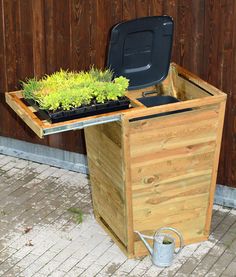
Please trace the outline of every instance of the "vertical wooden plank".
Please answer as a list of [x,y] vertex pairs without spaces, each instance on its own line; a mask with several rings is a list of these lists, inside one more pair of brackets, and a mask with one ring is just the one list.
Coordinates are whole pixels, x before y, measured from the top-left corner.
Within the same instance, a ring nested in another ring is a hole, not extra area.
[[54,31],[54,40],[55,38],[54,50],[56,54],[56,68],[57,70],[61,68],[65,69],[69,69],[70,67],[70,61],[69,57],[71,40],[70,33],[70,2],[68,1],[54,1],[54,27],[53,25]]
[[90,1],[76,0],[70,0],[70,34],[71,38],[70,55],[70,69],[77,70],[84,70],[89,69],[90,63],[90,27],[91,29],[90,22],[90,16],[91,10],[90,12],[91,5]]
[[[19,46],[20,42],[19,40],[20,36],[18,31],[20,26],[20,12],[19,1],[3,1],[4,18],[5,34],[4,32],[5,40],[5,57],[7,82],[6,86],[7,90],[17,90],[18,86],[18,68],[17,66],[21,58],[19,51]],[[2,101],[1,115],[4,120],[2,122],[1,135],[13,136],[17,133],[20,137],[24,138],[24,127],[19,125],[21,124],[17,120],[17,116],[7,107],[3,98],[2,97],[1,103]]]
[[218,40],[219,36],[219,30],[221,22],[220,17],[221,10],[220,7],[220,1],[214,0],[205,1],[205,19],[204,42],[204,76],[207,81],[216,86],[219,87],[220,74],[221,70],[216,70],[216,66],[219,67],[218,60],[218,56],[220,55],[219,48]]
[[150,11],[149,9],[150,16],[163,15],[163,10],[164,0],[151,0],[150,3]]
[[123,0],[123,20],[127,20],[136,18],[137,17],[136,13],[136,9],[135,5],[136,1],[134,0]]
[[[49,74],[61,69],[70,69],[70,51],[71,47],[70,20],[70,1],[58,1],[50,0],[45,2],[44,6],[44,10],[45,32],[45,39],[46,67],[46,72]],[[65,134],[59,134],[48,137],[48,145],[52,147],[61,148],[67,150],[70,145],[67,141],[71,141],[71,145],[73,145],[73,134],[69,133]],[[81,143],[77,140],[74,144],[78,145]]]
[[127,232],[128,246],[127,244],[128,252],[129,253],[135,254],[134,253],[134,235],[133,220],[132,191],[131,174],[130,147],[129,121],[127,118],[123,117],[122,122],[122,147],[124,163],[123,167],[123,175],[125,179],[124,181],[125,183],[125,199],[126,207],[125,205],[126,210]]
[[216,183],[218,166],[219,162],[219,158],[221,145],[222,134],[223,128],[224,119],[225,111],[225,102],[222,102],[220,105],[219,112],[218,125],[217,138],[214,157],[214,162],[212,171],[211,184],[210,188],[208,206],[206,220],[205,230],[205,234],[208,235],[210,230],[211,225],[212,211],[214,199],[214,195]]
[[179,27],[178,23],[179,17],[178,19],[177,14],[178,0],[171,0],[167,1],[164,1],[163,6],[163,14],[169,15],[169,16],[173,17],[174,23],[175,23],[174,32],[173,46],[172,53],[172,61],[174,61],[179,64],[180,62],[180,58],[178,54],[179,52],[179,46],[178,42],[179,34]]
[[106,59],[107,49],[109,38],[109,33],[112,27],[112,26],[116,24],[122,20],[122,0],[108,1],[97,0],[93,2],[93,9],[91,15],[91,26],[93,26],[91,29],[91,49],[92,53],[91,58],[91,63],[99,68],[103,68],[106,64]]
[[3,4],[4,11],[5,33],[5,50],[6,66],[7,84],[7,88],[10,90],[17,90],[17,84],[18,82],[16,74],[17,70],[17,60],[19,60],[19,57],[17,57],[17,52],[16,45],[17,47],[16,36],[16,22],[18,5],[18,1],[4,1]]
[[105,65],[105,49],[107,40],[108,30],[108,24],[107,20],[108,20],[109,7],[109,3],[106,1],[96,0],[95,9],[96,15],[93,15],[91,19],[91,23],[94,27],[93,26],[92,32],[91,49],[93,49],[95,56],[91,57],[93,58],[92,62],[95,66],[99,68],[103,68]]
[[48,0],[46,1],[45,2],[44,10],[45,24],[45,28],[46,32],[45,33],[45,41],[46,61],[46,72],[49,74],[55,71],[55,57],[54,50],[55,52],[54,45],[54,27],[53,29],[54,23],[53,19],[54,17],[54,13],[53,0]]
[[[204,68],[203,70],[204,59],[203,61],[204,45],[204,19],[205,9],[204,4],[205,0],[197,0],[199,1],[192,0],[191,3],[191,16],[193,16],[193,20],[192,25],[193,32],[188,34],[190,35],[188,36],[193,37],[193,43],[191,46],[192,50],[191,48],[189,59],[191,60],[191,70],[195,73],[200,77],[203,78]],[[188,43],[187,40],[186,43]]]
[[[235,188],[236,188],[236,174],[235,170],[236,166],[236,27],[234,23],[233,26],[233,30],[231,31],[231,35],[233,38],[233,43],[232,47],[233,51],[233,57],[231,62],[232,64],[232,85],[230,89],[230,98],[227,104],[227,110],[230,115],[226,120],[227,128],[227,134],[225,137],[225,145],[228,146],[228,144],[232,144],[232,152],[225,147],[224,153],[225,157],[228,157],[228,159],[231,159],[231,164],[230,164],[231,171],[226,167],[230,165],[225,163],[224,173],[227,169],[227,181],[225,181],[225,184],[229,185]],[[233,17],[235,21],[236,15],[236,4],[234,0]],[[228,137],[231,135],[229,143],[228,142]],[[233,122],[234,124],[231,123]]]
[[198,71],[202,71],[201,66],[203,59],[203,43],[204,21],[204,5],[203,1],[195,1],[179,0],[177,10],[177,21],[178,19],[177,34],[175,35],[176,45],[176,52],[179,63],[181,65],[194,73],[198,74]]
[[[214,85],[223,90],[223,77],[224,55],[225,26],[227,25],[228,18],[232,19],[229,10],[229,14],[225,11],[226,6],[225,5],[227,1],[219,1],[209,0],[205,1],[204,38],[203,69],[203,78]],[[227,175],[230,176],[231,166],[231,159],[232,159],[229,155],[225,156],[224,152],[231,153],[230,145],[230,141],[232,136],[229,132],[229,126],[225,126],[222,147],[222,149],[219,166],[219,175],[218,181],[222,184],[229,183]],[[230,110],[226,109],[226,123],[230,118],[229,111]],[[227,69],[227,74],[231,75],[230,74],[230,70]],[[232,9],[232,1],[230,4],[230,9]],[[227,68],[231,63],[229,60],[227,66]],[[231,97],[229,97],[227,101],[229,103]]]
[[8,80],[6,64],[6,48],[5,33],[6,35],[5,28],[5,15],[4,4],[3,0],[0,3],[0,54],[0,61],[1,65],[0,70],[0,111],[1,109],[0,118],[0,123],[1,121],[0,128],[0,135],[6,133],[7,127],[9,124],[9,115],[5,102],[4,92],[7,91],[7,86]]
[[150,13],[150,1],[148,0],[139,0],[137,1],[136,2],[136,16],[139,17],[144,17],[149,15]]
[[45,39],[44,18],[44,0],[34,0],[36,1],[32,1],[33,31],[33,54],[34,72],[34,76],[38,77],[42,77],[46,72],[46,60],[45,43]]
[[33,55],[33,30],[32,25],[33,27],[32,8],[32,1],[30,0],[26,0],[22,1],[17,1],[19,5],[19,9],[18,14],[19,21],[16,23],[16,27],[18,39],[18,45],[16,46],[19,50],[18,52],[20,56],[20,60],[19,58],[18,60],[19,56],[17,58],[17,83],[21,80],[26,78],[27,77],[33,77],[34,72]]
[[7,82],[6,65],[6,55],[5,46],[6,48],[5,39],[5,23],[4,12],[4,8],[3,1],[0,1],[0,16],[1,14],[0,21],[0,65],[1,63],[0,72],[0,93],[4,93],[7,89]]
[[[186,67],[187,64],[187,69],[191,70],[190,69],[187,63],[189,62],[189,47],[191,44],[192,37],[188,37],[188,34],[192,25],[192,17],[189,17],[189,12],[186,12],[190,10],[190,1],[183,1],[179,0],[178,3],[177,10],[178,26],[177,31],[178,29],[178,36],[174,38],[176,38],[176,48],[178,51],[179,64],[182,66]],[[186,40],[188,40],[188,43],[186,43]]]
[[[34,27],[33,20],[33,8],[32,4],[33,4],[31,0],[25,0],[23,1],[17,1],[18,6],[18,10],[16,20],[16,39],[17,61],[17,71],[16,80],[18,87],[21,80],[25,80],[25,78],[29,78],[34,76],[34,66],[33,41],[34,32],[33,27]],[[19,136],[25,140],[30,140],[35,137],[36,138],[35,134],[29,132],[29,128],[17,117],[17,136]],[[49,140],[45,138],[44,143]],[[39,141],[38,137],[35,141]]]
[[[225,0],[220,2],[220,5],[217,11],[221,13],[215,20],[217,25],[214,33],[218,34],[213,36],[217,38],[216,45],[212,47],[214,47],[217,54],[214,61],[216,75],[211,78],[215,80],[211,83],[213,83],[228,94],[227,105],[225,120],[226,124],[225,125],[222,146],[220,162],[219,167],[219,175],[218,182],[223,183],[233,183],[230,179],[231,173],[233,171],[232,162],[232,156],[226,153],[233,153],[232,145],[233,147],[233,133],[232,124],[226,122],[232,122],[233,118],[232,111],[232,97],[233,75],[233,63],[234,55],[233,51],[234,47],[233,44],[235,29],[234,25],[232,25],[235,15],[235,1],[229,1]],[[214,65],[206,65],[211,69]],[[209,76],[204,77],[211,82]],[[207,54],[208,56],[211,54]]]
[[70,1],[58,1],[50,0],[45,2],[44,8],[45,14],[45,18],[46,48],[47,73],[51,73],[61,68],[64,69],[70,69],[70,54],[71,42],[70,17],[71,19],[70,12]]
[[[220,158],[219,171],[219,176],[218,181],[222,184],[230,184],[232,187],[235,183],[235,179],[232,176],[235,168],[234,163],[234,148],[234,135],[233,124],[229,123],[234,121],[233,108],[234,104],[233,95],[235,95],[232,89],[234,85],[233,78],[234,80],[234,69],[235,53],[234,49],[236,45],[234,40],[236,39],[235,34],[236,29],[233,23],[236,14],[235,11],[235,1],[231,0],[225,0],[221,2],[221,22],[219,28],[219,38],[218,63],[217,68],[218,66],[220,72],[219,81],[219,87],[223,90],[228,94],[227,105],[225,120],[225,125],[224,129],[222,146]],[[230,156],[229,153],[233,153]]]

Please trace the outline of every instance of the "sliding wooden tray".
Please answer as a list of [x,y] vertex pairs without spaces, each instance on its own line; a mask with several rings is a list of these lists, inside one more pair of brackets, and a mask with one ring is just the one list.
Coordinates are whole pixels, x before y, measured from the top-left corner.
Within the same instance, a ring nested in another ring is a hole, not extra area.
[[[121,119],[121,114],[125,113],[130,110],[123,110],[112,112],[91,116],[55,123],[51,123],[49,116],[45,119],[46,113],[42,116],[37,105],[29,105],[24,99],[21,91],[15,91],[13,92],[8,92],[5,94],[6,102],[27,125],[41,138],[47,135],[64,132],[66,131],[82,129],[89,126],[107,123],[110,122],[117,121]],[[133,104],[134,107],[137,106],[134,102]]]
[[[6,93],[6,101],[14,110],[39,137],[64,131],[85,128],[85,133],[92,191],[92,196],[95,216],[100,223],[129,257],[146,255],[147,251],[140,240],[133,231],[137,230],[148,235],[154,234],[155,230],[161,227],[170,226],[178,229],[183,235],[185,244],[206,240],[209,234],[220,149],[225,107],[226,95],[217,89],[175,64],[171,64],[168,78],[157,87],[146,88],[146,90],[156,89],[160,95],[170,95],[178,98],[181,102],[155,107],[147,108],[136,99],[142,96],[143,90],[127,92],[127,96],[130,98],[133,108],[108,114],[53,124],[47,121],[41,121],[36,115],[33,107],[27,107],[22,101],[20,92]],[[162,113],[182,111],[182,112],[164,115]]]

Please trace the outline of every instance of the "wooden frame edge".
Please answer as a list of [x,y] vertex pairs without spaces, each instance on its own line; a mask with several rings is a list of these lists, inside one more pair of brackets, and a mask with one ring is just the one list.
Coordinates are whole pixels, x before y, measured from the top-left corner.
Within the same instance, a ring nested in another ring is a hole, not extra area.
[[123,166],[125,189],[126,212],[127,224],[127,234],[128,248],[128,252],[132,257],[134,253],[134,240],[133,219],[132,198],[132,188],[130,170],[130,156],[129,135],[129,121],[123,116],[121,120],[122,120],[122,140],[123,146],[122,144],[123,154],[123,162],[124,162]]
[[171,66],[172,66],[176,68],[178,73],[181,75],[182,75],[188,80],[192,82],[198,86],[206,90],[207,90],[213,94],[214,96],[218,95],[222,95],[226,94],[219,89],[210,84],[196,75],[189,71],[177,64],[173,62],[172,61]]
[[9,93],[5,93],[5,98],[6,102],[16,113],[27,125],[30,129],[31,129],[41,138],[43,138],[43,129],[39,120],[30,109],[26,114],[26,112],[22,106],[18,98],[16,98],[16,93],[20,93],[19,92],[18,90],[17,92],[13,94]]
[[204,227],[205,234],[209,234],[210,230],[212,214],[212,211],[214,199],[214,194],[216,186],[216,182],[218,170],[219,161],[221,145],[222,138],[223,132],[223,128],[225,113],[226,101],[224,101],[220,104],[219,111],[217,137],[216,143],[216,147],[214,157],[214,161],[212,170],[211,185],[209,193],[209,198],[207,211],[206,216],[206,220],[205,229]]

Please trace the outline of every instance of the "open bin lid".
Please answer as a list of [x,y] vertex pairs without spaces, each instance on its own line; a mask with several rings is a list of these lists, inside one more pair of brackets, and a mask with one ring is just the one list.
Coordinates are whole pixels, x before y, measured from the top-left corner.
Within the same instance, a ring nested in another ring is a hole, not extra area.
[[151,17],[145,17],[120,23],[113,28],[111,32],[111,37],[108,52],[108,57],[107,66],[113,71],[115,76],[126,76],[130,81],[129,90],[139,89],[160,83],[162,81],[167,77],[170,63],[172,45],[173,35],[173,19],[168,16],[153,16]]

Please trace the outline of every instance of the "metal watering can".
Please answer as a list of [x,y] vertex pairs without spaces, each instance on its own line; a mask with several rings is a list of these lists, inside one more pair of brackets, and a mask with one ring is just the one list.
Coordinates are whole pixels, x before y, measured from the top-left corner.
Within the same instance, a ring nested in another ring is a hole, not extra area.
[[[183,238],[181,234],[176,229],[169,227],[164,227],[159,229],[155,232],[154,236],[150,236],[144,235],[137,231],[135,231],[139,236],[142,241],[145,245],[150,253],[152,257],[152,263],[157,266],[162,267],[166,267],[170,266],[175,256],[180,253],[184,246],[183,242]],[[162,231],[171,231],[177,234],[179,238],[180,242],[180,246],[178,250],[176,252],[175,247],[175,238],[171,236],[172,235],[166,233],[162,233]],[[151,247],[147,241],[146,242],[145,238],[154,240],[153,245],[153,250]]]

